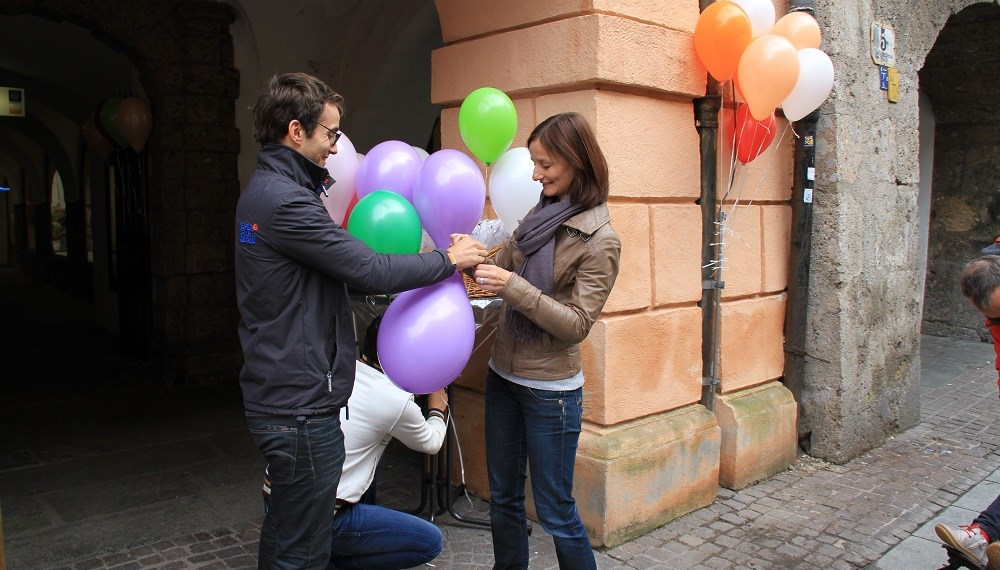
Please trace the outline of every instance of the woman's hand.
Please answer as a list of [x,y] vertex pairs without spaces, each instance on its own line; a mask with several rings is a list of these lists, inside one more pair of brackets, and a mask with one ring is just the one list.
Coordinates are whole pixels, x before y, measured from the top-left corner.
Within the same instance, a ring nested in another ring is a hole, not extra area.
[[510,278],[511,272],[496,265],[482,263],[476,266],[474,274],[475,280],[479,287],[490,292],[497,293],[505,287]]

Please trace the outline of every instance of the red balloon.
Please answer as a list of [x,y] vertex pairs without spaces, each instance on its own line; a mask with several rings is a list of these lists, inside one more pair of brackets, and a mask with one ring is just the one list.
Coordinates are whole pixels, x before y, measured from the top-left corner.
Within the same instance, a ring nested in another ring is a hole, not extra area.
[[353,194],[351,198],[347,207],[346,210],[343,221],[340,225],[346,229],[349,220],[354,208],[358,202],[357,194]]
[[776,120],[774,112],[764,119],[759,121],[753,118],[750,113],[748,105],[743,104],[738,107],[735,118],[735,142],[737,158],[741,163],[746,164],[752,161],[768,148],[775,136],[776,130]]

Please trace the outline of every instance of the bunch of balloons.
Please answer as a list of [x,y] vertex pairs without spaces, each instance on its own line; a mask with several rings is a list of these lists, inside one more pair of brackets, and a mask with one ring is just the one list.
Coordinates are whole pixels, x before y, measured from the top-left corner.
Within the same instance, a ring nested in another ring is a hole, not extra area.
[[[745,99],[750,114],[741,125],[738,117],[736,128],[737,137],[746,132],[767,132],[767,124],[772,124],[775,110],[780,106],[788,121],[796,121],[808,115],[825,101],[833,87],[834,71],[830,58],[819,49],[821,38],[819,24],[806,12],[790,12],[775,22],[775,10],[771,0],[717,0],[701,13],[695,28],[695,45],[698,56],[712,77],[721,83],[733,79],[735,86]],[[759,147],[767,136],[755,135],[756,144],[743,143],[748,147],[743,155],[756,158],[767,146]]]
[[136,97],[111,97],[98,103],[93,112],[86,119],[82,127],[82,133],[86,143],[103,158],[110,156],[116,147],[130,147],[137,152],[141,152],[150,134],[152,127],[152,118],[149,106],[145,101]]
[[326,168],[335,182],[320,197],[332,219],[378,252],[405,254],[419,252],[423,230],[427,232],[438,247],[448,247],[451,233],[470,233],[483,213],[486,193],[485,183],[479,169],[470,157],[457,150],[443,149],[423,158],[426,154],[404,142],[396,140],[385,141],[375,146],[365,155],[359,155],[347,134],[342,134],[337,143],[337,153],[327,157]]
[[[452,233],[470,233],[480,220],[485,205],[486,185],[479,167],[469,156],[455,149],[442,149],[430,155],[401,141],[385,141],[372,148],[366,155],[359,155],[348,136],[343,134],[337,142],[338,152],[327,158],[326,167],[335,181],[321,197],[332,219],[377,251],[385,253],[414,253],[419,251],[422,231],[426,231],[437,247],[449,247]],[[414,393],[429,393],[447,386],[459,376],[471,357],[475,339],[475,320],[462,277],[457,274],[437,284],[402,293],[391,302],[382,319],[377,344],[380,363],[388,378],[402,389]],[[459,114],[459,132],[471,152],[489,167],[490,197],[507,230],[513,232],[521,218],[538,202],[542,185],[532,179],[533,165],[527,147],[510,148],[517,130],[517,113],[508,95],[494,88],[484,87],[473,91],[462,103]]]
[[[430,155],[401,141],[392,140],[379,143],[365,155],[359,155],[349,137],[342,134],[337,143],[337,153],[328,157],[326,166],[334,182],[321,197],[331,218],[373,249],[382,253],[408,254],[419,252],[423,230],[427,232],[437,247],[449,247],[452,233],[470,233],[482,216],[486,195],[485,182],[479,168],[471,158],[458,150],[444,149]],[[413,393],[429,393],[448,385],[457,378],[471,357],[475,335],[475,321],[462,277],[457,274],[438,284],[402,293],[391,302],[383,318],[378,339],[379,360],[385,373],[400,388]]]

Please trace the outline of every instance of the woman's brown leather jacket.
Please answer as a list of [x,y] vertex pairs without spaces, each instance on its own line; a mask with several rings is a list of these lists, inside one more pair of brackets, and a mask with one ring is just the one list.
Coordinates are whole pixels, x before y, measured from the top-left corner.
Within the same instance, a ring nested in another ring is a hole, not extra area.
[[[514,272],[498,295],[508,304],[525,315],[542,329],[541,340],[535,343],[516,341],[506,329],[506,311],[502,311],[496,332],[491,355],[494,364],[500,371],[535,380],[557,380],[571,377],[581,370],[580,343],[587,337],[593,324],[599,317],[619,272],[620,240],[610,224],[610,214],[605,203],[567,219],[556,233],[553,297],[543,296],[540,290]],[[496,255],[495,264],[515,272],[525,259],[523,255],[511,241]]]

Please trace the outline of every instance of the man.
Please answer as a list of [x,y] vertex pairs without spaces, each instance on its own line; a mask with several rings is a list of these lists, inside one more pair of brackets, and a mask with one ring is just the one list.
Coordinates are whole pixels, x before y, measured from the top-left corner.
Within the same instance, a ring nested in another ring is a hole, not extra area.
[[429,285],[483,261],[487,251],[471,237],[455,235],[451,247],[413,255],[389,255],[376,253],[331,220],[317,194],[333,184],[324,166],[328,154],[335,153],[344,99],[317,78],[298,72],[274,76],[254,104],[254,137],[260,145],[258,167],[239,200],[236,213],[235,272],[244,363],[239,377],[251,435],[270,466],[273,484],[270,511],[265,518],[263,533],[273,530],[275,541],[260,544],[259,567],[269,569],[326,569],[330,559],[330,541],[337,489],[345,456],[339,414],[351,393],[355,376],[356,338],[347,287],[382,294]]
[[[935,524],[935,531],[941,540],[977,567],[992,570],[1000,570],[1000,497],[996,498],[971,524],[955,529],[943,524]],[[982,250],[983,256],[969,263],[961,276],[961,291],[974,307],[986,317],[986,324],[990,329],[997,355],[996,368],[1000,373],[1000,237],[994,244]]]
[[[344,433],[346,457],[337,493],[337,505],[332,529],[331,562],[334,568],[374,568],[389,570],[418,567],[434,559],[442,549],[442,534],[435,525],[414,515],[364,502],[363,497],[373,482],[378,464],[391,439],[395,438],[411,449],[425,454],[437,454],[445,438],[447,397],[443,389],[428,395],[428,415],[426,421],[413,395],[398,388],[382,372],[358,361],[355,385],[348,407],[341,411],[342,428]],[[269,509],[270,482],[266,473],[263,487],[265,512]]]

